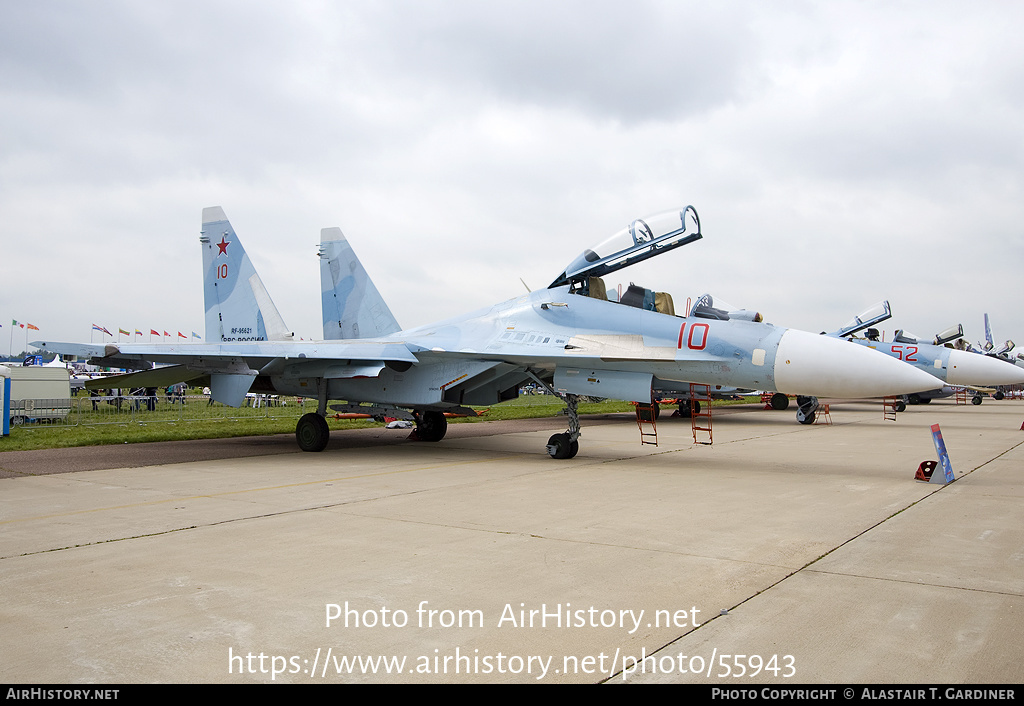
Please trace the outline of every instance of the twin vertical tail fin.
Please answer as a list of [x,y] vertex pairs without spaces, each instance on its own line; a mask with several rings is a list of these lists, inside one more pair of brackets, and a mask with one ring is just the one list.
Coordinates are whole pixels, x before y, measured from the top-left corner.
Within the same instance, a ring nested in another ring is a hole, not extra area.
[[383,336],[400,331],[400,327],[340,229],[336,228],[322,228],[319,252],[320,259],[323,323],[323,334],[325,340],[371,338]]
[[[206,343],[223,343],[237,341],[260,341],[291,340],[293,336],[288,330],[221,207],[208,207],[203,210],[201,240],[203,252],[204,286],[204,301],[206,316]],[[211,399],[236,408],[242,404],[257,374],[239,359],[222,370],[210,371]]]
[[206,317],[206,342],[213,343],[240,341],[289,340],[294,336],[288,330],[222,208],[218,206],[204,208],[202,230],[200,240],[203,248],[204,298]]

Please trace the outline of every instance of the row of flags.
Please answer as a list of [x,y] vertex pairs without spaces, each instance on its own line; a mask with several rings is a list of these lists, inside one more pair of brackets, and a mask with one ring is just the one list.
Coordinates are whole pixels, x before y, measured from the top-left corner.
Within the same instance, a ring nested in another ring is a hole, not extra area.
[[[39,327],[27,322],[21,322],[12,319],[11,326],[29,330],[40,331]],[[191,332],[191,339],[178,330],[177,336],[186,340],[197,339],[202,340],[201,336],[195,332]],[[101,332],[110,336],[115,336],[109,330],[93,323],[92,330]],[[162,334],[158,330],[151,329],[149,333],[156,336],[171,337],[171,334],[164,330]],[[132,332],[119,328],[118,331],[121,335],[132,336]],[[134,334],[139,336],[144,335],[140,329],[134,329]],[[1,323],[0,328],[4,328]]]
[[[136,328],[133,332],[118,328],[118,334],[129,336],[135,335],[140,336],[144,335],[142,331]],[[94,324],[92,324],[92,330],[101,332],[110,336],[114,336],[114,334],[104,327]],[[150,329],[149,335],[153,335],[167,337],[173,336],[165,330],[162,332],[152,329]],[[192,340],[180,331],[177,331],[177,337],[188,340]],[[191,338],[203,340],[194,330],[191,334]]]

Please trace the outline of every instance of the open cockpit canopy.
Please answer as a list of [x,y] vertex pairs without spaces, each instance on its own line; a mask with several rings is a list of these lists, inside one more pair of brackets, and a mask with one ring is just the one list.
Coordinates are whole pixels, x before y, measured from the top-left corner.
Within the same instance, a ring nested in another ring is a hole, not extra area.
[[832,335],[840,337],[852,336],[854,334],[890,318],[892,314],[888,301],[882,301],[870,307],[866,310],[855,317]]
[[634,221],[592,249],[587,249],[571,262],[548,288],[585,283],[589,277],[600,277],[702,238],[698,214],[691,205],[682,209],[670,211]]

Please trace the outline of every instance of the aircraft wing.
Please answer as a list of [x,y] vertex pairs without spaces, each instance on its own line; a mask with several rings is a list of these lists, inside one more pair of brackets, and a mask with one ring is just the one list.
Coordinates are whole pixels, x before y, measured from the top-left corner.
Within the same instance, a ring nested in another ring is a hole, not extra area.
[[[187,343],[178,345],[170,344],[87,344],[37,341],[30,345],[66,356],[89,359],[94,364],[103,365],[112,360],[138,364],[136,369],[148,368],[147,361],[175,364],[187,364],[201,360],[209,361],[234,359],[259,360],[286,359],[319,359],[373,361],[419,362],[405,342],[385,342],[370,340],[351,341],[292,342],[288,341],[257,341],[223,344]],[[134,367],[129,364],[115,367]]]
[[[132,387],[161,387],[208,377],[214,399],[233,406],[239,405],[259,375],[286,374],[296,378],[302,377],[332,379],[376,377],[386,364],[411,365],[419,360],[404,342],[367,341],[329,341],[317,342],[259,341],[213,344],[141,344],[105,345],[47,342],[32,342],[35,347],[68,357],[82,359],[93,365],[117,367],[140,371],[96,380],[89,388]],[[152,367],[153,362],[166,364],[161,367]]]

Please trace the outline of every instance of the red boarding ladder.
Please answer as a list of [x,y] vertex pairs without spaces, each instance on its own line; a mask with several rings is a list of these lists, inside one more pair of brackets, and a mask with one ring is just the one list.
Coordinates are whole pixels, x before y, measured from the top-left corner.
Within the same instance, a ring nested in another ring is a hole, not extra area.
[[954,387],[955,392],[955,396],[956,404],[959,405],[964,404],[965,406],[968,402],[967,395],[967,389],[964,387]]
[[[641,444],[647,444],[658,446],[657,437],[656,420],[658,412],[658,403],[646,404],[636,403],[635,411],[637,423],[640,431],[641,440]],[[645,431],[645,424],[649,425],[650,431]]]
[[[708,445],[712,445],[713,441],[712,429],[710,385],[691,383],[689,386],[691,410],[691,421],[694,443]],[[702,437],[706,433],[706,440],[699,439],[698,434]],[[694,411],[694,408],[699,406],[700,411]]]
[[883,397],[883,420],[896,421],[897,417],[897,413],[896,408],[897,402],[901,400],[901,397]]
[[832,425],[832,420],[830,414],[829,404],[820,404],[815,413],[815,418],[813,424],[819,424]]

